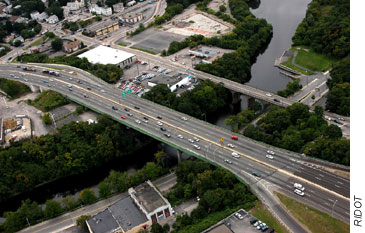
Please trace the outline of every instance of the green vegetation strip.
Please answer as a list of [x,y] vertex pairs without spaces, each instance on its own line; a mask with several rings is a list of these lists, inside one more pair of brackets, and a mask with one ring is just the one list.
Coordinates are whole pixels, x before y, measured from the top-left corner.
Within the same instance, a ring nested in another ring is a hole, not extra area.
[[130,48],[138,50],[149,53],[154,55],[158,54],[156,52],[145,49],[138,48],[134,46],[131,46]]
[[124,46],[122,47],[128,46],[124,43],[121,42],[117,44],[120,46]]
[[281,63],[281,65],[285,66],[301,73],[305,75],[313,75],[313,73],[309,71],[305,70],[302,69],[292,64],[292,61],[293,57],[288,58],[288,61]]
[[330,66],[337,60],[329,58],[323,54],[320,54],[313,51],[313,49],[305,49],[298,47],[298,53],[295,60],[295,63],[299,65],[309,69],[313,71],[319,71],[323,72],[328,70],[332,67]]
[[273,216],[267,209],[263,204],[257,201],[256,204],[256,206],[252,209],[250,210],[251,214],[261,221],[266,223],[269,226],[273,228],[274,228],[277,233],[288,233],[288,232],[285,227],[282,226]]
[[327,214],[317,210],[302,203],[298,202],[279,193],[276,194],[292,215],[307,227],[310,231],[314,233],[318,232],[323,233],[343,233],[350,232],[350,226],[347,224],[339,220],[332,217]]
[[31,101],[28,100],[27,103],[34,106],[39,109],[43,111],[49,111],[55,108],[66,104],[69,103],[67,99],[60,94],[54,91],[50,90],[45,90],[47,91],[43,91],[35,100]]
[[0,78],[0,89],[6,93],[10,98],[15,99],[21,96],[31,92],[29,87],[22,83],[17,81],[9,80],[4,78]]

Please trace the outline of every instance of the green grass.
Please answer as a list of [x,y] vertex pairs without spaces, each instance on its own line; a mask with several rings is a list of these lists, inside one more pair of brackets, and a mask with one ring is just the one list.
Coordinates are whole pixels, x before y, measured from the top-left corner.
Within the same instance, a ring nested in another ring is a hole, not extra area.
[[255,206],[254,208],[250,210],[251,215],[255,216],[258,219],[263,222],[264,222],[270,227],[274,228],[276,233],[289,233],[284,226],[281,225],[272,215],[261,202],[257,201],[256,200]]
[[43,67],[57,70],[65,70],[62,68],[52,66],[40,65]]
[[31,43],[30,46],[27,47],[29,47],[41,45],[42,41],[43,43],[43,38],[42,37],[37,40]]
[[128,46],[124,43],[121,42],[117,44],[120,46],[124,47]]
[[295,63],[309,69],[313,71],[318,71],[323,72],[329,70],[331,66],[336,60],[332,58],[330,58],[322,54],[317,53],[315,52],[310,48],[306,50],[302,49],[303,48],[298,48],[298,53],[296,57]]
[[30,104],[43,111],[49,111],[55,108],[66,104],[70,102],[64,97],[60,94],[54,91],[50,90],[45,90],[47,91],[43,91],[37,98],[30,102],[27,102]]
[[131,46],[130,48],[138,50],[149,53],[154,55],[158,54],[156,52],[145,49],[138,48],[134,46]]
[[30,88],[26,85],[20,82],[6,79],[0,78],[0,89],[6,93],[11,99],[15,99],[21,96],[31,92]]
[[327,214],[317,210],[302,203],[298,202],[279,193],[275,193],[281,201],[286,207],[292,215],[308,228],[311,232],[316,233],[345,233],[350,232],[350,226],[347,224],[330,216]]
[[281,63],[281,65],[288,67],[305,75],[312,75],[313,73],[309,71],[305,70],[302,69],[298,67],[293,65],[292,62],[293,57],[288,58],[288,61]]

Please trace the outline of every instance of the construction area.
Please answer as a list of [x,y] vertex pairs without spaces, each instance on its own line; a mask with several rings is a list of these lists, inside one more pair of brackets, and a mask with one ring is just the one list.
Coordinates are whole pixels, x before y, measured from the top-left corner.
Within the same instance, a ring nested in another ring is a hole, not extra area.
[[3,130],[5,142],[5,145],[9,145],[11,140],[12,141],[18,141],[23,139],[30,138],[32,135],[31,121],[29,117],[25,115],[17,115],[10,119],[4,119],[2,124],[3,126]]

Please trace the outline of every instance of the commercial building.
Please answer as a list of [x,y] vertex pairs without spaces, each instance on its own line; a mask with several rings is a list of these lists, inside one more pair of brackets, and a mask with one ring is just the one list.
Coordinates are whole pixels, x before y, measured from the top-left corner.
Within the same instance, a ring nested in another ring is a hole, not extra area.
[[78,57],[83,58],[87,58],[91,63],[96,64],[98,64],[97,63],[106,65],[107,64],[112,64],[117,65],[122,68],[126,66],[127,65],[134,63],[137,59],[135,54],[133,54],[120,50],[104,46],[103,47],[102,45],[97,47],[79,55]]
[[88,220],[86,222],[90,233],[99,233],[114,232],[133,233],[137,232],[142,229],[146,229],[150,227],[152,223],[157,222],[170,216],[172,212],[172,209],[170,204],[153,185],[150,181],[148,181],[134,188],[130,188],[128,191],[129,195],[123,198],[92,217]]
[[101,15],[108,16],[112,15],[112,8],[110,7],[100,7],[96,4],[92,4],[89,9],[90,13],[96,13],[97,15]]
[[136,12],[134,13],[128,13],[121,16],[120,19],[122,22],[132,24],[136,23],[142,20],[144,17],[142,13],[138,13]]
[[135,188],[129,188],[128,192],[133,200],[146,216],[152,226],[153,223],[159,222],[164,219],[172,215],[172,209],[170,203],[162,195],[153,185],[150,181],[148,181],[140,185]]
[[92,25],[87,28],[87,31],[92,35],[98,36],[107,34],[116,30],[119,29],[119,23],[111,20],[106,20],[108,21],[102,21]]
[[88,220],[86,222],[90,233],[95,233],[118,232],[136,232],[142,229],[146,229],[150,226],[148,220],[141,210],[136,206],[133,200],[130,196],[128,196],[118,201],[114,204],[108,207],[104,210],[93,216]]

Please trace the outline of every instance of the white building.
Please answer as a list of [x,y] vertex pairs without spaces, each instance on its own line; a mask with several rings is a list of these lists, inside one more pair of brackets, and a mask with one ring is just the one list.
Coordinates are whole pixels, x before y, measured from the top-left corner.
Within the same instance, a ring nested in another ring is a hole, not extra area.
[[122,15],[122,17],[120,18],[122,22],[129,23],[129,24],[133,24],[138,22],[142,20],[144,17],[142,13],[129,13]]
[[92,4],[89,9],[90,13],[96,13],[97,15],[101,15],[108,16],[112,15],[112,8],[110,7],[100,7],[96,4]]
[[59,20],[57,16],[55,15],[50,16],[47,20],[46,18],[46,21],[47,23],[54,24],[58,22],[59,22]]
[[134,0],[133,1],[129,1],[126,5],[129,7],[135,5],[136,3],[136,1]]
[[83,58],[87,58],[89,62],[93,64],[97,64],[97,63],[106,65],[107,64],[112,64],[117,65],[122,68],[130,64],[134,63],[137,59],[135,54],[133,54],[120,50],[104,46],[103,47],[102,45],[97,47],[79,55],[78,57]]
[[48,18],[48,14],[45,12],[44,12],[40,14],[37,10],[36,12],[32,12],[30,15],[33,20],[39,21],[43,21],[47,19]]
[[159,222],[164,219],[171,216],[173,212],[173,210],[170,204],[167,199],[162,196],[162,195],[154,186],[150,181],[148,181],[134,188],[131,188],[127,191],[135,203],[146,216],[151,226],[154,223]]
[[66,7],[71,11],[75,11],[80,9],[80,7],[77,2],[67,2],[67,3]]

